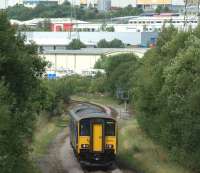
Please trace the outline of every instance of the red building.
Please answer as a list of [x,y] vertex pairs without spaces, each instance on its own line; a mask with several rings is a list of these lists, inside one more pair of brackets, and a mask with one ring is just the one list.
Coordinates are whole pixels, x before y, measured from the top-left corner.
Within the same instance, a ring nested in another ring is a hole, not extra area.
[[51,30],[52,32],[67,31],[72,31],[73,29],[73,23],[52,23],[51,26]]

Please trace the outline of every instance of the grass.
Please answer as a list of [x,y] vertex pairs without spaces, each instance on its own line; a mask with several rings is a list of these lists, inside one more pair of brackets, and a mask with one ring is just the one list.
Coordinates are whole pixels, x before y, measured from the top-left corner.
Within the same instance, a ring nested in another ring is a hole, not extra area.
[[41,157],[46,154],[48,150],[48,146],[51,142],[63,128],[67,126],[68,122],[68,119],[66,115],[65,115],[58,117],[54,117],[50,119],[49,119],[48,115],[44,113],[44,114],[38,117],[37,126],[36,124],[36,129],[33,140],[32,147],[33,149],[32,156],[37,158]]
[[[140,128],[136,119],[132,117],[133,118],[126,120],[118,120],[119,127],[118,134],[119,140],[118,138],[119,143],[118,150],[118,161],[120,166],[125,168],[134,169],[138,170],[138,172],[151,173],[192,173],[192,171],[187,170],[183,167],[179,165],[174,162],[170,161],[170,157],[167,152],[161,147],[157,145],[149,138],[145,134]],[[109,97],[103,96],[86,95],[84,96],[75,96],[71,98],[73,99],[83,101],[87,101],[99,103],[104,105],[111,106],[115,108],[122,108],[124,105],[119,105],[116,101]]]
[[124,120],[119,122],[119,153],[118,158],[120,163],[124,166],[131,168],[135,168],[140,171],[142,172],[149,173],[193,173],[181,166],[171,161],[170,162],[170,157],[166,151],[161,147],[153,143],[153,141],[145,135],[145,134],[140,128],[138,124],[137,120],[132,118],[128,121],[124,121]]

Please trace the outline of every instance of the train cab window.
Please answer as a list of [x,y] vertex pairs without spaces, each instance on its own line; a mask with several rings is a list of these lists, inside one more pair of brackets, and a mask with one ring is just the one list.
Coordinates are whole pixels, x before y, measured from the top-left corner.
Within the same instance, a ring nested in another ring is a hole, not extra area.
[[87,120],[82,120],[80,123],[80,136],[90,136],[90,120],[85,119]]
[[105,123],[105,135],[108,136],[115,136],[115,122],[111,120],[107,121]]

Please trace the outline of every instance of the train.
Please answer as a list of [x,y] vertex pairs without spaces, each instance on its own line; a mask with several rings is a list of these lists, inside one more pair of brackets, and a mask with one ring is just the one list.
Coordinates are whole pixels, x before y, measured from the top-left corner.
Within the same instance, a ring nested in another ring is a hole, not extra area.
[[86,104],[78,104],[69,110],[70,120],[69,126],[70,132],[70,143],[75,155],[82,166],[99,166],[108,167],[114,164],[115,162],[117,151],[117,123],[116,119],[106,112],[104,108],[96,105]]

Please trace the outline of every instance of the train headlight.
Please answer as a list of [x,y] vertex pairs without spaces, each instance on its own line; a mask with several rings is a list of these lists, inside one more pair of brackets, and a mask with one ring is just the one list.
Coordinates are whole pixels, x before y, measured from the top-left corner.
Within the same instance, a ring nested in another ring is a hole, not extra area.
[[106,144],[106,148],[109,149],[113,149],[115,147],[111,144]]
[[89,145],[87,144],[83,144],[82,143],[81,148],[89,148]]

